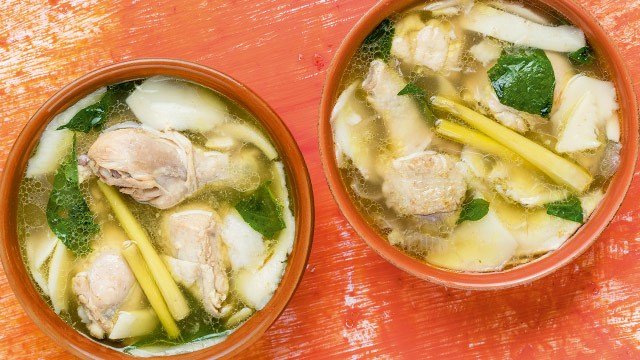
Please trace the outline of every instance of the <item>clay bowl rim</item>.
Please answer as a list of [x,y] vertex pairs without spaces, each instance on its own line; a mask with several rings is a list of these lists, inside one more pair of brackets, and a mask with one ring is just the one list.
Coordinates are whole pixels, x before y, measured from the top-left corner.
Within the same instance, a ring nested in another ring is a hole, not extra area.
[[290,194],[296,219],[295,243],[280,285],[266,306],[220,343],[187,354],[156,357],[163,359],[174,359],[228,358],[238,353],[260,338],[285,309],[302,278],[310,252],[313,234],[314,214],[312,187],[306,164],[297,144],[285,124],[270,106],[250,89],[234,79],[216,70],[195,63],[171,59],[149,58],[116,63],[93,71],[75,80],[57,92],[43,104],[26,124],[9,153],[0,185],[0,255],[8,281],[24,310],[43,332],[68,351],[82,358],[95,359],[126,359],[132,357],[103,345],[78,332],[56,315],[40,295],[33,284],[24,265],[17,240],[16,213],[17,190],[26,166],[26,162],[51,117],[103,85],[157,75],[173,76],[193,81],[218,91],[242,106],[255,116],[269,134],[282,157],[289,182]]
[[638,106],[631,79],[623,59],[615,45],[597,21],[583,8],[571,0],[543,0],[538,3],[556,10],[584,31],[588,40],[598,55],[605,60],[614,79],[621,105],[622,159],[619,170],[612,179],[604,198],[590,218],[562,247],[526,264],[504,271],[483,273],[459,272],[435,267],[411,257],[394,247],[367,223],[348,194],[336,163],[330,119],[331,111],[338,95],[338,87],[348,61],[368,34],[385,18],[418,2],[414,0],[383,0],[370,9],[352,28],[338,48],[328,69],[320,106],[318,131],[319,135],[319,144],[324,173],[333,195],[341,211],[358,234],[375,252],[397,267],[419,278],[449,287],[471,290],[483,290],[502,289],[528,283],[545,276],[566,265],[582,254],[591,246],[613,218],[623,201],[632,179],[638,152]]

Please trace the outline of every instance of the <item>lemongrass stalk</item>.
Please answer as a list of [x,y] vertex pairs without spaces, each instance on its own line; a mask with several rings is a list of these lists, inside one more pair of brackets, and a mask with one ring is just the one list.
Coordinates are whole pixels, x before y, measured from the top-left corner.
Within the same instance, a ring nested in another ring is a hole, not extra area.
[[482,152],[500,157],[507,160],[516,161],[523,161],[522,158],[512,151],[489,137],[479,132],[452,122],[445,120],[438,120],[436,123],[436,132],[440,135],[449,139],[472,147]]
[[123,243],[122,253],[151,305],[158,317],[167,334],[171,338],[176,338],[180,335],[180,331],[176,324],[154,279],[142,257],[135,242],[129,241]]
[[145,261],[150,270],[157,285],[174,319],[180,320],[186,317],[189,313],[189,307],[185,298],[163,262],[154,248],[147,233],[128,208],[121,197],[118,191],[101,181],[98,181],[98,186],[105,196],[110,205],[116,217],[130,239],[136,242]]
[[229,318],[224,325],[228,328],[232,328],[236,326],[247,319],[253,314],[253,310],[251,308],[245,307],[240,310],[231,316]]
[[432,106],[440,110],[445,111],[459,118],[517,154],[532,164],[559,185],[563,185],[579,193],[586,191],[593,180],[590,174],[584,169],[578,165],[558,155],[553,152],[489,118],[472,110],[467,107],[456,102],[440,96],[434,96],[431,100]]

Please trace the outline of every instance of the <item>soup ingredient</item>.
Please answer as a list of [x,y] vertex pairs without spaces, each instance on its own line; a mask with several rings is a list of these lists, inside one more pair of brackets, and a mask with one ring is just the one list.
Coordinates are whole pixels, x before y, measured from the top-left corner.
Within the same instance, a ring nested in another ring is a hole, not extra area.
[[160,340],[148,339],[144,339],[123,348],[122,351],[127,354],[139,357],[166,356],[182,354],[197,351],[221,342],[232,332],[229,330],[215,333],[208,333],[203,335],[199,332],[194,336],[180,338],[175,340],[165,339]]
[[614,175],[620,165],[621,157],[620,153],[622,149],[621,143],[609,141],[606,146],[604,152],[603,157],[598,167],[597,173],[601,176],[608,178]]
[[414,100],[406,96],[397,95],[407,85],[397,73],[385,63],[379,60],[373,60],[371,64],[367,75],[362,85],[368,95],[367,100],[382,118],[387,132],[392,150],[397,156],[404,156],[422,151],[428,147],[431,142],[433,135],[424,119],[421,111]]
[[487,37],[485,38],[477,44],[472,46],[469,51],[473,57],[477,60],[485,67],[497,60],[501,55],[503,49],[499,42]]
[[169,130],[185,131],[186,130],[203,133],[210,131],[224,122],[229,118],[228,108],[222,99],[210,90],[196,84],[181,80],[159,76],[155,76],[147,79],[139,85],[135,89],[126,99],[127,104],[136,117],[141,123],[154,129],[162,131]]
[[457,225],[465,221],[477,221],[481,219],[488,214],[489,210],[489,202],[481,198],[474,198],[469,201],[464,203],[458,220],[457,221]]
[[555,149],[559,153],[577,152],[587,150],[599,148],[602,144],[599,138],[601,134],[599,130],[597,115],[596,99],[592,93],[587,91],[574,105],[575,106],[559,116],[566,116],[559,127],[558,138]]
[[264,262],[266,255],[266,249],[262,235],[249,226],[235,209],[230,209],[222,221],[221,237],[225,244],[227,249],[227,253],[231,267],[234,271],[238,271],[246,267],[258,267]]
[[563,200],[550,203],[546,205],[547,210],[547,214],[555,216],[564,219],[576,222],[578,223],[582,223],[584,218],[582,206],[580,200],[575,196],[570,196]]
[[598,148],[602,145],[603,135],[612,141],[618,142],[620,132],[617,112],[619,108],[615,87],[612,82],[600,80],[579,74],[571,78],[564,89],[560,97],[560,104],[551,116],[554,133],[558,138],[555,151],[566,153]]
[[448,238],[439,243],[440,247],[434,247],[428,254],[426,259],[429,263],[456,271],[493,271],[502,269],[507,262],[514,256],[518,244],[515,239],[499,218],[494,210],[490,208],[486,216],[477,221],[466,221],[460,224]]
[[260,267],[254,268],[248,267],[238,272],[235,278],[234,286],[239,298],[246,304],[254,309],[259,310],[263,308],[268,302],[277,288],[285,270],[287,263],[287,257],[290,253],[292,249],[295,237],[295,221],[292,213],[290,209],[289,198],[285,180],[286,179],[283,164],[279,162],[273,165],[272,173],[274,177],[273,193],[282,205],[285,227],[279,234],[271,255],[266,262]]
[[361,47],[361,52],[366,56],[370,56],[371,58],[380,59],[387,61],[390,56],[392,44],[392,40],[394,36],[395,28],[393,23],[390,19],[385,19],[366,37]]
[[590,46],[585,46],[573,52],[568,54],[568,57],[574,65],[584,65],[589,63],[594,60],[595,56],[594,57],[593,51]]
[[381,178],[378,159],[375,155],[382,147],[378,134],[384,130],[374,114],[365,103],[356,97],[356,92],[361,84],[358,80],[348,86],[339,97],[332,111],[331,122],[334,135],[336,157],[339,167],[344,168],[348,166],[349,159],[367,181],[379,182]]
[[106,91],[106,87],[103,87],[83,98],[53,118],[49,123],[42,134],[35,153],[28,161],[25,177],[30,178],[34,178],[52,173],[56,170],[73,144],[73,135],[72,131],[66,130],[56,130],[61,126],[66,124],[82,109],[99,101],[102,96]]
[[[554,216],[548,214],[545,208],[529,211],[524,211],[516,206],[499,201],[493,203],[500,218],[516,239],[518,243],[518,248],[516,252],[516,256],[531,256],[545,253],[559,248],[581,225],[580,223]],[[580,201],[584,218],[589,217],[604,195],[602,191],[598,189],[580,197]]]
[[238,325],[242,322],[249,318],[253,313],[253,312],[252,308],[244,307],[239,311],[232,315],[226,322],[226,326],[229,327],[234,327]]
[[547,203],[564,199],[568,196],[568,192],[564,189],[549,183],[543,175],[525,165],[503,161],[497,161],[488,174],[486,178],[493,186],[495,191],[507,198],[517,202],[526,207],[535,207],[542,206]]
[[29,270],[33,278],[40,288],[42,292],[46,295],[50,294],[45,272],[44,265],[51,256],[59,240],[51,231],[51,230],[47,228],[30,235],[25,240],[25,248]]
[[249,196],[239,201],[235,206],[235,208],[247,224],[248,224],[255,230],[267,238],[271,239],[275,237],[280,230],[284,229],[286,225],[283,219],[283,209],[282,205],[278,203],[270,189],[270,182],[265,182]]
[[46,213],[49,226],[63,244],[77,256],[87,255],[91,250],[90,242],[92,238],[99,230],[99,226],[94,222],[94,218],[80,190],[78,182],[78,167],[75,148],[75,140],[73,140],[70,154],[65,159],[56,172],[53,183],[53,188],[47,206]]
[[553,102],[555,85],[555,77],[552,65],[544,52],[538,49],[522,48],[511,48],[503,51],[495,66],[488,71],[492,86],[501,103],[510,107],[529,113],[546,117],[550,114]]
[[501,158],[516,162],[521,162],[524,160],[513,152],[499,143],[487,136],[476,131],[449,121],[440,119],[436,123],[436,131],[438,134],[450,139],[470,146],[482,152],[501,157]]
[[72,289],[77,298],[82,310],[86,315],[89,330],[92,336],[101,339],[110,333],[116,320],[117,311],[124,302],[135,284],[135,279],[125,261],[119,253],[111,250],[107,250],[98,254],[90,263],[87,269],[75,275],[72,281]]
[[229,292],[229,283],[223,259],[224,246],[221,237],[220,220],[217,214],[210,210],[188,210],[172,213],[166,220],[167,236],[165,249],[169,255],[164,257],[170,271],[176,281],[190,290],[202,303],[206,311],[214,317],[221,317],[220,309]]
[[[153,246],[148,235],[142,226],[136,219],[126,205],[116,190],[102,182],[98,181],[98,185],[112,209],[116,218],[131,240],[134,241],[139,248],[144,260],[148,267],[170,312],[174,319],[180,320],[186,317],[190,311],[186,300],[159,256]],[[162,319],[163,315],[158,314],[162,323],[167,321]]]
[[539,122],[535,115],[523,112],[501,103],[490,81],[486,70],[482,69],[475,74],[466,76],[464,86],[467,91],[464,95],[465,99],[472,103],[479,112],[490,115],[504,125],[520,133],[526,133],[537,122]]
[[401,215],[427,215],[454,211],[458,209],[464,199],[466,188],[466,184],[462,175],[456,166],[457,161],[453,157],[431,151],[426,151],[399,158],[394,160],[386,173],[382,189],[387,205]]
[[62,242],[57,242],[56,246],[49,265],[48,283],[49,295],[54,311],[58,314],[68,309],[68,294],[67,289],[68,277],[73,265],[73,253],[67,249]]
[[410,82],[397,94],[400,95],[409,95],[413,97],[419,106],[422,111],[423,115],[429,124],[433,125],[435,121],[435,117],[429,108],[428,104],[426,99],[427,95],[425,91],[414,83]]
[[106,120],[107,115],[117,103],[118,98],[132,90],[134,84],[133,82],[129,82],[108,86],[106,91],[97,103],[90,105],[77,112],[70,121],[63,125],[59,126],[56,130],[68,129],[73,131],[77,131],[87,133],[93,129],[99,131]]
[[505,11],[499,10],[481,3],[476,3],[468,14],[460,19],[460,24],[464,29],[476,32],[517,45],[560,52],[572,52],[586,46],[586,40],[583,32],[576,27],[567,25],[555,26],[542,25]]
[[[216,134],[229,137],[233,139],[241,141],[247,144],[252,144],[258,148],[270,160],[274,160],[278,157],[278,153],[267,137],[256,128],[250,125],[243,123],[229,122],[219,126],[215,130]],[[205,144],[205,146],[209,146]]]
[[191,142],[182,134],[172,131],[160,132],[149,128],[127,125],[109,129],[102,133],[89,149],[87,154],[89,159],[88,166],[101,180],[110,185],[119,187],[121,192],[132,196],[136,201],[149,204],[161,209],[167,209],[177,204],[206,184],[228,178],[228,155],[216,152],[205,152],[194,148]]
[[[174,320],[175,316],[171,312],[167,298],[162,292],[161,288],[164,284],[158,282],[157,276],[147,267],[148,261],[141,256],[136,243],[131,241],[123,243],[122,253],[135,277],[142,288],[148,300],[159,319],[168,336],[173,339],[179,337],[180,331]],[[170,279],[173,284],[173,280]]]
[[431,12],[433,16],[449,16],[458,15],[462,11],[468,11],[473,4],[473,0],[445,0],[428,3],[427,5],[421,6],[422,10]]
[[457,33],[453,27],[448,23],[433,19],[425,23],[421,19],[420,14],[412,14],[405,17],[397,23],[395,33],[392,44],[391,53],[398,58],[410,65],[426,67],[432,71],[438,72],[442,71],[446,72],[460,70],[458,65],[462,51],[461,34]]
[[557,183],[566,186],[575,191],[581,193],[585,191],[592,182],[592,176],[578,165],[558,155],[529,139],[462,105],[444,98],[436,96],[432,98],[432,106],[458,117],[484,133],[522,157],[544,173]]
[[492,185],[495,191],[507,198],[519,203],[526,207],[535,207],[542,206],[547,203],[564,199],[568,196],[568,192],[564,189],[549,183],[543,175],[525,165],[503,161],[496,161],[486,178]]
[[487,4],[491,6],[491,7],[502,10],[539,24],[546,25],[551,25],[549,19],[535,11],[522,5],[518,3],[507,2],[502,0],[497,0],[495,1],[491,1]]
[[158,317],[153,309],[140,309],[142,310],[120,311],[118,313],[117,319],[109,335],[109,339],[116,340],[142,336],[150,333],[158,326]]
[[556,105],[560,103],[560,96],[566,85],[571,78],[575,75],[575,71],[571,64],[565,55],[557,52],[546,51],[545,53],[552,65],[556,82],[555,86],[554,95],[554,104]]

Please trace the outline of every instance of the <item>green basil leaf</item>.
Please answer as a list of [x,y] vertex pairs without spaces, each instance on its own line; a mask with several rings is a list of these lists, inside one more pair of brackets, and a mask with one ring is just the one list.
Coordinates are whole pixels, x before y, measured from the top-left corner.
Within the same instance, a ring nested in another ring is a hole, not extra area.
[[269,188],[270,182],[269,180],[258,187],[252,194],[238,202],[235,207],[245,222],[251,226],[255,230],[267,238],[274,238],[278,232],[286,227],[283,218],[283,207],[277,201]]
[[477,221],[481,219],[486,216],[489,210],[489,203],[485,200],[480,198],[476,198],[464,203],[462,209],[460,216],[457,222],[459,224],[465,221]]
[[99,130],[106,120],[107,115],[111,109],[117,102],[117,100],[129,94],[135,87],[138,81],[130,81],[128,82],[108,86],[106,91],[98,102],[82,109],[66,124],[57,128],[56,130],[67,129],[80,132],[87,133],[93,129]]
[[436,119],[428,105],[429,104],[426,98],[427,94],[422,88],[414,83],[410,82],[398,93],[399,96],[406,95],[412,96],[417,102],[422,113],[430,124],[434,124]]
[[551,112],[556,81],[551,63],[544,51],[539,49],[523,48],[510,48],[503,51],[496,64],[487,72],[500,103],[522,111],[547,118]]
[[53,188],[48,201],[46,212],[48,224],[54,233],[68,249],[78,256],[86,255],[91,251],[90,242],[93,236],[99,232],[99,226],[94,222],[94,217],[87,204],[80,190],[78,180],[78,167],[75,148],[75,136],[74,138],[71,153],[66,157],[57,170],[54,177]]
[[564,200],[551,203],[545,205],[547,210],[547,214],[561,218],[566,220],[573,221],[579,223],[583,223],[584,219],[583,209],[580,201],[577,197],[573,195]]
[[388,19],[384,19],[365,39],[360,50],[364,56],[371,56],[371,58],[379,58],[386,61],[390,58],[392,42],[395,31],[394,23]]
[[577,66],[586,64],[591,62],[595,57],[592,49],[588,46],[584,47],[573,52],[568,54],[568,57],[573,64]]

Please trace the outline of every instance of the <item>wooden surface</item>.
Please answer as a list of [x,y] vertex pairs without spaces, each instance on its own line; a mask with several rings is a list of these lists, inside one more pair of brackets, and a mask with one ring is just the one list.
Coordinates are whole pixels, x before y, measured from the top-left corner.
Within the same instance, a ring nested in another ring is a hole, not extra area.
[[[325,72],[335,49],[353,24],[368,10],[375,0],[300,0],[134,1],[2,0],[0,10],[0,165],[4,161],[18,133],[35,109],[63,85],[89,71],[114,62],[141,57],[171,57],[194,61],[220,70],[247,84],[266,100],[287,123],[305,155],[313,180],[317,210],[315,243],[303,281],[286,311],[265,335],[243,355],[247,358],[449,358],[470,357],[493,358],[640,358],[640,246],[637,198],[640,194],[640,177],[636,177],[629,195],[614,221],[589,252],[570,265],[534,284],[505,291],[477,293],[448,289],[415,279],[383,261],[356,236],[338,210],[326,185],[319,158],[316,134],[318,106]],[[0,277],[0,359],[65,359],[71,357],[39,331],[18,305],[2,272]],[[618,45],[629,66],[637,90],[640,77],[640,0],[577,0],[593,13]]]

